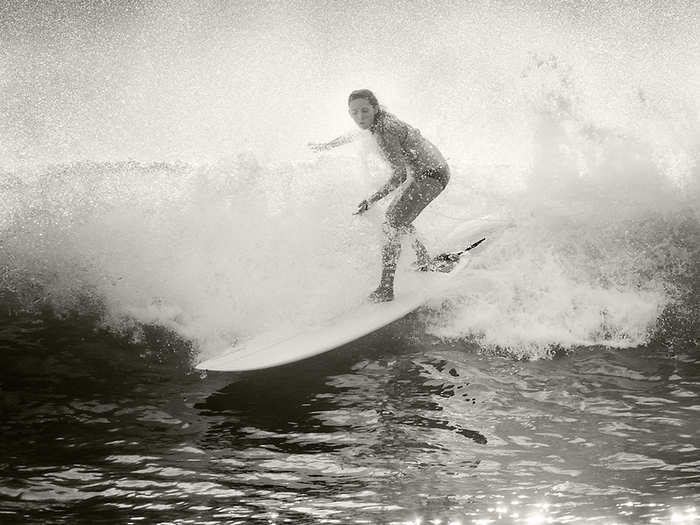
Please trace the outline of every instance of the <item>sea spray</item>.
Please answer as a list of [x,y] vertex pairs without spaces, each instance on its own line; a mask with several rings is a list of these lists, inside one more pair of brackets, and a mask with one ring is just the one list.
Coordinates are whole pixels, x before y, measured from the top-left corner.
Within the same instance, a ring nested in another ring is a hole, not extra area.
[[351,89],[371,87],[390,111],[421,129],[449,159],[453,177],[447,189],[415,222],[432,252],[444,249],[450,230],[488,215],[513,226],[484,250],[445,301],[433,304],[428,331],[456,341],[470,340],[523,357],[547,355],[551,348],[587,345],[631,346],[697,332],[700,75],[699,3],[695,2],[575,3],[498,4],[480,1],[404,6],[400,3],[314,6],[296,2],[264,7],[206,2],[92,7],[49,1],[33,6],[13,1],[0,8],[0,167],[0,275],[3,300],[31,308],[49,304],[57,314],[80,310],[99,315],[111,330],[159,324],[192,341],[204,352],[284,324],[311,324],[362,300],[378,279],[382,208],[360,217],[353,216],[354,207],[389,176],[368,140],[318,156],[307,150],[306,142],[329,139],[353,127],[344,106]]
[[[204,354],[243,338],[281,327],[313,325],[363,300],[378,279],[381,236],[381,210],[364,217],[352,216],[353,204],[381,180],[381,174],[368,178],[357,158],[329,157],[314,162],[271,167],[242,161],[230,165],[195,168],[187,165],[87,164],[66,166],[24,176],[25,183],[7,176],[5,188],[12,204],[3,216],[3,290],[14,292],[26,308],[49,305],[59,314],[85,309],[101,312],[103,325],[116,331],[151,325],[161,325],[193,342]],[[505,349],[512,355],[538,358],[554,348],[594,345],[635,346],[647,342],[661,313],[681,294],[674,286],[688,271],[690,251],[681,248],[690,238],[674,234],[687,219],[682,192],[638,158],[638,150],[616,175],[560,173],[560,182],[539,183],[535,173],[524,190],[508,190],[491,201],[491,210],[506,208],[511,226],[475,259],[471,269],[455,283],[444,304],[434,304],[428,332],[451,339],[478,340],[484,347]],[[426,213],[417,226],[431,226],[430,248],[442,247],[437,225],[445,232],[466,219],[453,217],[458,196],[451,196]],[[620,182],[621,176],[635,178],[634,192]],[[489,195],[480,194],[480,206],[488,210]],[[623,159],[617,147],[611,148],[617,160]],[[403,266],[412,258],[407,246]],[[473,200],[466,193],[463,207]],[[636,176],[627,172],[637,166]]]
[[597,127],[572,114],[565,97],[557,97],[555,106],[538,109],[535,122],[536,149],[531,169],[522,176],[526,182],[522,191],[509,192],[493,204],[510,211],[513,227],[475,259],[473,270],[465,275],[437,318],[432,318],[431,332],[444,338],[477,340],[482,346],[529,358],[548,355],[554,349],[596,345],[630,347],[646,344],[658,330],[657,321],[664,312],[687,300],[687,288],[697,244],[698,223],[693,210],[693,197],[682,181],[663,169],[653,147],[637,137]]
[[204,347],[229,343],[240,337],[283,326],[313,322],[346,307],[365,293],[378,273],[379,216],[356,220],[351,203],[360,199],[363,184],[347,185],[345,180],[359,174],[352,166],[343,173],[332,162],[290,167],[265,168],[244,163],[236,166],[197,169],[183,165],[97,164],[70,165],[25,177],[28,181],[12,189],[13,207],[3,218],[3,256],[9,263],[3,277],[4,290],[13,290],[25,305],[50,304],[58,313],[78,308],[80,304],[102,304],[105,324],[116,329],[130,323],[161,324]]

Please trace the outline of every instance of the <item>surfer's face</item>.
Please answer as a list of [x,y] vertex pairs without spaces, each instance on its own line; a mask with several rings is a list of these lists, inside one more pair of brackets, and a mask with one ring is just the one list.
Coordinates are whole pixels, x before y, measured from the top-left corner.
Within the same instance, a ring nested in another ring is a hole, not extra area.
[[358,98],[350,101],[349,104],[349,113],[357,125],[362,129],[369,129],[373,123],[378,110],[375,106],[373,106],[366,98]]

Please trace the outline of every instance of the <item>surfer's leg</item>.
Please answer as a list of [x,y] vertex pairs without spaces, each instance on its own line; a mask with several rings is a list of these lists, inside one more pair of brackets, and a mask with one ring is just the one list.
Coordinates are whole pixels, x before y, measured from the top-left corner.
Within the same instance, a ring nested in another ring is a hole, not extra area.
[[419,267],[427,266],[431,260],[430,254],[425,245],[420,238],[416,229],[411,223],[406,228],[407,233],[411,236],[412,247],[416,255],[416,265]]
[[387,223],[384,224],[385,240],[382,250],[382,272],[380,284],[376,290],[368,297],[374,302],[385,302],[393,300],[393,288],[396,269],[401,250],[401,231]]
[[418,181],[413,181],[399,197],[392,204],[387,211],[387,220],[398,228],[403,228],[408,233],[412,235],[412,245],[417,257],[417,266],[423,266],[429,263],[430,257],[427,249],[418,237],[415,228],[412,223],[418,216],[444,189],[444,185],[436,179],[426,177]]
[[423,210],[443,191],[444,187],[440,181],[430,178],[426,178],[419,181],[414,181],[409,184],[404,191],[388,208],[386,214],[387,222],[397,228],[408,228]]
[[385,231],[386,238],[382,251],[382,275],[379,287],[370,295],[370,299],[376,302],[389,301],[393,299],[393,287],[396,268],[401,251],[401,244],[402,236],[408,233],[413,235],[413,245],[419,257],[424,257],[429,260],[429,255],[426,248],[415,236],[415,229],[411,224],[420,213],[444,188],[438,180],[426,179],[419,181],[412,181],[406,188],[392,203],[387,210],[386,214]]

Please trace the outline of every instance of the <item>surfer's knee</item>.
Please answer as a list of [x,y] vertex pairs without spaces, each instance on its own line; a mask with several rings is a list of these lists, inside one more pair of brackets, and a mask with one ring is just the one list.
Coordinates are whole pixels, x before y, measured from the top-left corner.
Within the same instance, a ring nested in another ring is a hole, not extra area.
[[397,224],[388,220],[383,223],[382,227],[383,231],[387,238],[391,240],[396,240],[407,234],[411,233],[410,225],[401,224]]
[[399,210],[392,210],[392,212],[386,214],[385,219],[385,227],[391,228],[405,232],[409,232],[411,227],[410,221],[409,223],[404,216],[406,214],[400,212]]

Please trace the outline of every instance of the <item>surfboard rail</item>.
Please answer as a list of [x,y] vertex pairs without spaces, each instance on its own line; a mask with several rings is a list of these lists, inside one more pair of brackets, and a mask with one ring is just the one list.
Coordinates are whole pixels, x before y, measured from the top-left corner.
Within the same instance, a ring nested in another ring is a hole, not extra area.
[[460,251],[446,254],[456,256],[456,260],[442,261],[450,266],[448,271],[415,271],[404,288],[398,290],[393,301],[382,303],[365,302],[317,325],[283,330],[261,334],[237,345],[223,350],[220,354],[197,363],[194,368],[212,371],[246,371],[274,367],[305,359],[345,345],[380,329],[402,318],[442,293],[449,282],[467,268],[473,258],[464,256],[483,244],[488,237],[481,228],[472,238],[479,239]]

